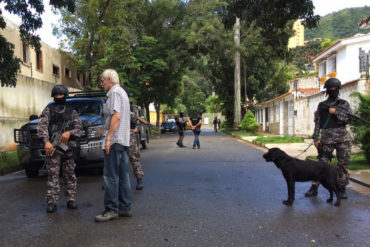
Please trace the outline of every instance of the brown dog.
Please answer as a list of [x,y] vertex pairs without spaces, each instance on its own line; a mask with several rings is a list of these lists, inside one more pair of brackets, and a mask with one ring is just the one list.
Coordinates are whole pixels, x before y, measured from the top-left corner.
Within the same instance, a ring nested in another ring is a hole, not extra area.
[[285,152],[278,148],[271,148],[267,153],[262,156],[267,162],[272,161],[282,172],[287,184],[288,190],[288,199],[282,202],[286,205],[292,205],[294,201],[295,197],[295,182],[318,181],[329,191],[330,195],[329,199],[326,200],[330,204],[333,200],[333,192],[335,193],[337,199],[334,205],[339,207],[341,203],[341,199],[338,193],[340,186],[337,181],[339,176],[338,169],[335,167],[324,162],[320,162],[309,160],[304,161],[290,156],[285,153]]

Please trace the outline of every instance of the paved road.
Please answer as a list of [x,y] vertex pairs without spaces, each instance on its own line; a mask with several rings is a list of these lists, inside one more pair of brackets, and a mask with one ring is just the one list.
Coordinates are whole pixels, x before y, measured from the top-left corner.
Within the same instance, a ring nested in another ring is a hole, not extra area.
[[[101,189],[101,177],[96,175],[83,175],[78,177],[78,195],[79,209],[75,211],[66,210],[62,195],[57,213],[46,215],[44,198],[45,186],[45,178],[27,179],[23,173],[13,174],[0,178],[0,246],[199,246],[364,246],[370,246],[370,198],[349,189],[348,194],[350,199],[337,208],[325,202],[329,193],[320,188],[319,198],[309,199],[304,197],[304,192],[309,188],[310,183],[301,183],[296,185],[296,202],[291,208],[281,204],[287,195],[285,182],[279,170],[271,163],[265,163],[261,156],[263,152],[223,134],[213,135],[209,133],[201,137],[201,149],[197,150],[176,148],[176,135],[168,135],[151,141],[149,148],[143,152],[143,165],[146,174],[144,192],[133,192],[133,217],[104,223],[94,223],[94,216],[102,211],[104,193]],[[185,139],[185,144],[191,146],[192,137],[188,135]]]

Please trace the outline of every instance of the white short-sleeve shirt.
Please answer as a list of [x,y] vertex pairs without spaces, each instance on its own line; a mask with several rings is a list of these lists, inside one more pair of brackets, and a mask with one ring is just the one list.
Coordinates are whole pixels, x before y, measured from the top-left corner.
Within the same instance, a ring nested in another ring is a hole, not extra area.
[[110,127],[112,115],[116,112],[120,114],[120,120],[119,124],[117,128],[113,134],[111,140],[111,145],[117,143],[128,147],[130,142],[130,109],[129,100],[126,92],[119,85],[115,85],[108,91],[107,96],[107,100],[104,106],[104,133],[106,138]]

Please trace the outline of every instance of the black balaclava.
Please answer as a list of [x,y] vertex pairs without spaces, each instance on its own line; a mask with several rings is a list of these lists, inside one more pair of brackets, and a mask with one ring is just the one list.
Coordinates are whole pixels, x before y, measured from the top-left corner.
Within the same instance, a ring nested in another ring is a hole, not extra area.
[[66,103],[66,97],[60,98],[56,98],[54,97],[55,104],[58,105],[65,105]]
[[329,90],[328,88],[326,94],[329,95],[329,99],[333,101],[337,99],[339,95],[339,89],[338,87],[334,90]]

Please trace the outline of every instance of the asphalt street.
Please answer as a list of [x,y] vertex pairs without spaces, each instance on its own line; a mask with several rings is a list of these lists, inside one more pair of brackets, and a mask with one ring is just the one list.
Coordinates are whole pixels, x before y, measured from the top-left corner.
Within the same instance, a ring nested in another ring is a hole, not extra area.
[[200,136],[201,150],[191,149],[192,135],[186,135],[184,141],[187,148],[181,149],[176,146],[177,135],[166,135],[152,138],[148,148],[142,152],[142,163],[145,174],[143,191],[138,192],[134,190],[136,183],[132,179],[133,197],[132,207],[133,217],[102,223],[94,223],[94,217],[103,211],[102,175],[86,174],[78,176],[78,210],[67,210],[62,194],[55,214],[47,214],[45,200],[46,178],[27,179],[23,172],[15,173],[0,177],[0,246],[187,246],[370,246],[370,198],[349,188],[348,193],[349,200],[343,200],[340,208],[327,203],[328,192],[321,187],[317,199],[305,198],[304,195],[311,183],[296,183],[296,199],[293,206],[286,206],[281,203],[287,196],[285,180],[273,163],[266,163],[262,157],[263,151],[255,148],[224,134],[213,134],[206,131]]

